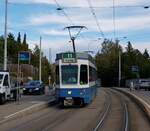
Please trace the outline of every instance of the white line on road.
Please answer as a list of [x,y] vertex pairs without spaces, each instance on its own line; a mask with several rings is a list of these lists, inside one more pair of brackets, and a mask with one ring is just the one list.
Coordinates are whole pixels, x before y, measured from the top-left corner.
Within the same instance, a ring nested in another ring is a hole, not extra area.
[[39,103],[41,104],[36,104],[24,109],[9,115],[4,117],[4,119],[7,119],[12,117],[16,115],[17,114],[19,114],[32,109],[33,108],[34,108],[41,105],[46,104],[44,103]]

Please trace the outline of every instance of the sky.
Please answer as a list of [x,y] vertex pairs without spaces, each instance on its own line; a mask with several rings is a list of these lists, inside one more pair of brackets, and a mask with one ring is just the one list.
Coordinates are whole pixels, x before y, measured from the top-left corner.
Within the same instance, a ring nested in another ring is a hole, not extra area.
[[[150,0],[114,0],[115,10],[113,10],[113,0],[8,0],[8,32],[11,32],[17,37],[19,31],[23,35],[25,32],[27,35],[27,40],[31,49],[34,49],[35,44],[39,44],[40,35],[42,38],[42,50],[49,59],[49,48],[51,48],[51,54],[53,63],[57,52],[72,51],[72,44],[69,42],[70,40],[69,34],[65,27],[74,25],[81,26],[85,26],[88,28],[82,30],[79,36],[75,39],[76,51],[85,51],[89,50],[95,53],[101,49],[101,44],[104,38],[113,39],[119,39],[122,46],[126,48],[127,41],[131,41],[134,47],[142,51],[147,48],[149,52],[150,50],[150,8],[146,9],[145,10],[144,6],[150,6]],[[5,0],[0,0],[0,35],[4,35],[4,24],[5,4]],[[77,28],[76,30],[71,30],[73,36],[78,32]],[[62,10],[57,10],[60,5]],[[127,37],[126,40],[122,38]],[[115,22],[115,28],[113,27]]]

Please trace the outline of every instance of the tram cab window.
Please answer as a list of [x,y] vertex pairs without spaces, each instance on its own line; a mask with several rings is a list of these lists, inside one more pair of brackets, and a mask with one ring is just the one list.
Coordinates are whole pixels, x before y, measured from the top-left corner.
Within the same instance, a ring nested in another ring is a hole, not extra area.
[[62,80],[62,84],[77,84],[78,74],[78,66],[76,65],[65,65],[61,66]]
[[88,76],[87,65],[81,65],[80,68],[80,83],[81,85],[89,83],[88,82]]
[[56,66],[55,73],[56,71],[56,84],[59,84],[59,80],[60,82],[59,77],[59,66]]

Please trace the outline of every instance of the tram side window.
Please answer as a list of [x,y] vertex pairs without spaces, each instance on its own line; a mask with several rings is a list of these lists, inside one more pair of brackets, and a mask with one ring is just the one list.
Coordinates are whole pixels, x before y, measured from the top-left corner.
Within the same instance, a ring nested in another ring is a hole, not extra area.
[[59,66],[56,66],[55,73],[56,71],[56,84],[59,84],[60,80],[59,79]]
[[97,74],[95,68],[92,68],[90,65],[89,70],[89,81],[92,82],[90,81],[95,81],[97,78]]
[[81,85],[89,83],[88,82],[88,78],[87,65],[81,65],[80,68],[80,83]]
[[89,70],[89,81],[93,81],[92,74],[92,67],[90,65]]

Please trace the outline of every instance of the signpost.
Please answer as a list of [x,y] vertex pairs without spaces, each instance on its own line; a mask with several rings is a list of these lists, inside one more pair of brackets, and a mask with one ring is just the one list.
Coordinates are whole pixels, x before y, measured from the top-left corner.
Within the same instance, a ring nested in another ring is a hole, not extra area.
[[18,85],[17,95],[17,99],[19,103],[20,97],[20,71],[21,73],[20,68],[20,61],[28,61],[28,64],[30,64],[31,55],[29,51],[20,51],[18,54],[18,73],[17,78],[18,82],[17,87]]
[[137,66],[132,66],[131,68],[132,72],[139,72],[139,67]]
[[132,66],[131,69],[132,73],[136,75],[137,79],[138,78],[140,77],[139,72],[139,67],[136,65]]
[[20,53],[19,51],[18,57],[19,61],[28,61],[30,65],[30,52],[26,51],[21,51]]

